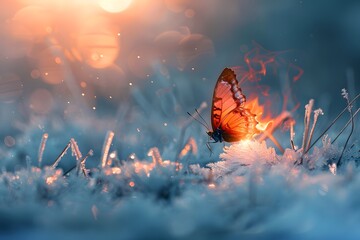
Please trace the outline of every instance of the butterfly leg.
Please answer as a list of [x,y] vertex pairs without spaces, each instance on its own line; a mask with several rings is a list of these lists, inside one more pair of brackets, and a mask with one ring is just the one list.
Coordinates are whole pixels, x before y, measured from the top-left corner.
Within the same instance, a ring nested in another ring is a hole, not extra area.
[[210,144],[214,143],[218,143],[216,141],[210,142],[212,141],[208,141],[207,143],[206,141],[206,145],[208,149],[210,152],[210,156],[212,156],[213,152],[213,151]]
[[210,143],[215,143],[215,141],[213,142],[209,141],[211,140],[211,137],[208,137],[208,142],[207,140],[206,145],[208,149],[210,152],[210,157],[213,153],[212,148],[211,149]]
[[210,156],[211,156],[213,152],[210,145],[210,142],[206,142],[206,145],[208,149],[210,152]]

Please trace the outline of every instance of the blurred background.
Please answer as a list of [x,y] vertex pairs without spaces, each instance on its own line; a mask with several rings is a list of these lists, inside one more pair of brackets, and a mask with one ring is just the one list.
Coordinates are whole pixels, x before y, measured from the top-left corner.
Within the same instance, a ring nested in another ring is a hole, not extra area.
[[[264,115],[275,117],[284,110],[294,110],[298,143],[301,139],[304,106],[311,98],[315,99],[315,108],[321,107],[326,112],[320,123],[320,130],[325,128],[346,103],[341,94],[342,87],[348,89],[351,97],[360,92],[359,74],[360,54],[360,1],[262,0],[197,0],[11,0],[1,0],[0,17],[0,166],[10,169],[23,166],[27,160],[37,165],[37,156],[42,134],[48,133],[49,137],[44,155],[44,164],[51,164],[70,139],[75,138],[82,153],[94,148],[95,154],[87,163],[97,165],[106,132],[111,129],[115,134],[112,150],[116,151],[119,159],[127,159],[130,155],[146,160],[148,149],[155,146],[159,148],[165,159],[174,159],[179,148],[188,137],[194,136],[200,149],[198,157],[209,159],[209,152],[205,146],[207,136],[203,127],[196,123],[187,126],[187,111],[192,112],[204,102],[209,106],[202,111],[203,117],[210,123],[210,107],[214,84],[224,67],[232,67],[236,70],[239,80],[247,76],[242,85],[244,93],[249,99],[258,96],[260,103],[265,106]],[[288,132],[280,131],[277,138],[285,140],[284,147],[288,147]],[[73,160],[63,160],[62,164],[74,164]],[[224,146],[220,144],[214,147],[220,149]]]

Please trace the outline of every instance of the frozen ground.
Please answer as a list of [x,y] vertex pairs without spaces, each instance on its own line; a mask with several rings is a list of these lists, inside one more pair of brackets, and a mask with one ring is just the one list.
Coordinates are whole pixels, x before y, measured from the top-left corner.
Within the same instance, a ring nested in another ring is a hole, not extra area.
[[194,156],[190,147],[185,157],[180,160],[181,166],[170,163],[157,154],[157,149],[153,149],[149,152],[154,162],[137,160],[112,162],[112,166],[91,169],[90,174],[87,178],[80,172],[78,176],[74,170],[64,178],[62,170],[49,167],[38,168],[32,166],[11,172],[3,171],[0,176],[0,236],[4,239],[74,239],[80,238],[93,239],[178,239],[191,238],[195,239],[284,238],[288,239],[325,238],[338,238],[357,239],[360,235],[358,228],[359,223],[360,199],[357,193],[360,189],[359,171],[356,166],[359,159],[359,146],[355,143],[351,146],[351,150],[345,152],[344,163],[335,175],[329,171],[328,162],[338,157],[340,152],[339,148],[323,141],[323,146],[314,149],[306,158],[308,162],[313,162],[311,171],[305,166],[294,166],[294,162],[301,157],[301,153],[287,148],[284,154],[277,154],[273,148],[256,141],[245,141],[225,148],[220,156],[221,161],[206,165],[187,164]]

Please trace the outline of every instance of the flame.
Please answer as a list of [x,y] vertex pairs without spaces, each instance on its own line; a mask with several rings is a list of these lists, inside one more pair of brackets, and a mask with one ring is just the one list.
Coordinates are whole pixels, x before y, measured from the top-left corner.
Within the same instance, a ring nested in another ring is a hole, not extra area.
[[265,108],[264,105],[260,105],[259,103],[259,99],[258,97],[254,97],[256,98],[247,101],[245,105],[245,107],[249,109],[251,113],[252,113],[256,115],[255,119],[259,122],[258,123],[256,126],[256,127],[260,132],[264,132],[271,124],[273,121],[273,119],[269,116],[264,118],[263,116]]

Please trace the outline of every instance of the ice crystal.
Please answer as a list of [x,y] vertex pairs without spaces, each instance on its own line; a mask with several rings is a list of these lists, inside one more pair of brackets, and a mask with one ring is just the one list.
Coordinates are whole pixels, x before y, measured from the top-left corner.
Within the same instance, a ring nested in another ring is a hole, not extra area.
[[217,177],[230,174],[235,175],[243,175],[248,167],[252,165],[271,165],[277,163],[275,149],[267,146],[265,141],[261,142],[253,140],[246,140],[229,146],[224,148],[224,153],[220,154],[220,158],[224,160],[216,163],[207,164],[214,171],[214,175]]

